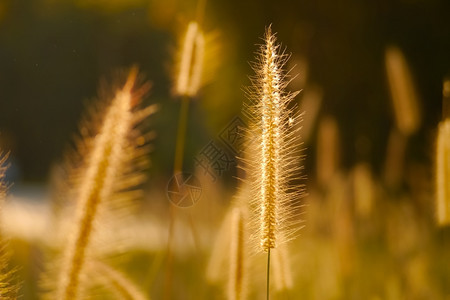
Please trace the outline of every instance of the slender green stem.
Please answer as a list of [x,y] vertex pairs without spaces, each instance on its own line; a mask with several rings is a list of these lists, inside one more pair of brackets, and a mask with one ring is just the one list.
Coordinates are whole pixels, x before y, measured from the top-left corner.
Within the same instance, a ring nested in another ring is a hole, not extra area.
[[[181,106],[179,115],[177,136],[175,150],[174,164],[173,175],[174,175],[182,171],[183,167],[183,163],[185,140],[186,136],[188,115],[190,98],[188,96],[184,96],[181,100]],[[171,202],[170,206],[169,219],[169,228],[166,253],[167,253],[167,260],[166,271],[164,299],[170,299],[171,290],[172,272],[173,257],[172,256],[172,246],[173,232],[174,222],[176,215],[176,211],[174,206]]]
[[267,269],[266,286],[266,299],[269,300],[269,296],[270,288],[269,290],[270,284],[270,248],[268,249],[267,262]]
[[190,100],[188,96],[184,96],[181,101],[181,107],[179,117],[178,129],[177,136],[175,152],[174,165],[174,174],[182,171],[183,165],[183,160],[185,141],[187,126],[188,113]]

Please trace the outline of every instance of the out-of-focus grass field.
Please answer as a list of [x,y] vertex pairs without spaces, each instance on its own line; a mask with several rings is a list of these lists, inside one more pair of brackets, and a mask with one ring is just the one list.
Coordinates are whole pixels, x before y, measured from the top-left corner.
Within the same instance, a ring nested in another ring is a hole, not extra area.
[[[167,241],[169,232],[170,207],[167,192],[173,169],[180,99],[172,93],[178,42],[188,24],[196,15],[197,1],[113,0],[0,0],[0,150],[10,153],[6,180],[12,184],[2,211],[2,220],[20,288],[21,299],[38,299],[42,274],[61,246],[64,230],[55,226],[56,218],[66,218],[54,202],[66,200],[55,192],[55,184],[61,176],[60,164],[76,133],[83,111],[94,102],[100,82],[115,72],[136,64],[152,86],[143,104],[157,103],[160,111],[145,124],[154,132],[148,177],[137,214],[122,219],[108,230],[95,247],[113,265],[122,270],[153,299],[164,299],[170,289],[170,299],[225,299],[226,283],[209,283],[206,274],[215,239],[238,184],[235,158],[221,171],[210,174],[196,163],[204,149],[212,142],[231,155],[235,149],[227,149],[222,137],[232,121],[242,118],[241,109],[246,97],[242,87],[249,85],[250,65],[265,29],[270,24],[291,57],[287,67],[294,77],[289,85],[289,90],[302,90],[295,100],[305,113],[303,127],[304,181],[308,195],[301,199],[303,226],[297,238],[289,244],[293,283],[292,290],[272,293],[273,299],[450,299],[450,228],[437,226],[435,218],[435,151],[437,127],[442,118],[442,82],[450,73],[450,2],[441,0],[354,1],[208,1],[205,7],[203,30],[210,38],[215,55],[205,62],[205,66],[215,66],[198,95],[190,103],[183,170],[196,175],[202,193],[198,202],[190,208],[175,208],[170,279],[168,273]],[[412,93],[418,104],[417,128],[409,135],[399,135],[385,63],[385,50],[395,45],[404,56],[412,82]],[[256,256],[249,284],[249,299],[265,299],[265,258]],[[108,296],[107,292],[99,290],[98,299]]]

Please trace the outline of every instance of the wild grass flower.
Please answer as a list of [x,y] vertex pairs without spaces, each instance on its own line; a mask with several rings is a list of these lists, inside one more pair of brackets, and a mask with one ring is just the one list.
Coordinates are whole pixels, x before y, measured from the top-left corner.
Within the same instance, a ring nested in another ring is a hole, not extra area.
[[[124,85],[115,91],[113,98],[106,108],[101,121],[93,121],[100,126],[96,129],[89,127],[83,127],[81,131],[84,136],[84,141],[79,144],[85,160],[82,169],[75,171],[78,182],[76,186],[76,214],[72,232],[69,236],[65,249],[62,268],[58,278],[58,284],[55,298],[60,299],[77,299],[81,297],[83,285],[83,277],[86,261],[89,255],[89,247],[91,243],[102,212],[112,208],[120,206],[125,202],[129,201],[131,196],[128,192],[143,180],[140,168],[145,160],[143,156],[146,152],[145,148],[137,147],[141,142],[137,125],[156,110],[153,106],[138,111],[137,106],[148,89],[148,85],[137,86],[137,69],[133,68],[130,72]],[[114,204],[113,200],[118,200],[122,204]]]
[[199,24],[193,21],[188,24],[186,33],[184,37],[182,48],[180,54],[179,64],[177,74],[175,93],[182,96],[194,97],[198,92],[201,85],[204,58],[205,54],[205,38],[203,33],[200,28]]
[[248,137],[252,137],[252,141],[247,150],[249,156],[244,160],[251,191],[251,205],[253,212],[253,221],[260,250],[268,254],[267,287],[269,286],[270,250],[277,247],[279,243],[290,240],[298,228],[292,225],[298,222],[295,215],[298,201],[302,194],[302,190],[298,183],[300,169],[299,162],[299,128],[295,124],[301,120],[297,108],[290,103],[299,92],[285,92],[289,81],[283,68],[289,56],[280,50],[280,46],[276,42],[276,38],[269,26],[266,31],[263,44],[257,53],[258,59],[252,66],[256,75],[250,78],[252,85],[246,90],[250,103],[245,105],[244,110],[249,119]]

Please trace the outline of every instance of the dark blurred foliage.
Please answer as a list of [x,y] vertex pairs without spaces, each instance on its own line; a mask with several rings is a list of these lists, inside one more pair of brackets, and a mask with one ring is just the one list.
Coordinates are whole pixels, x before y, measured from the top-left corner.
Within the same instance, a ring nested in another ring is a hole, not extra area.
[[[253,60],[254,53],[266,26],[271,24],[279,39],[295,57],[302,56],[307,59],[309,67],[308,82],[318,84],[324,89],[322,113],[335,115],[341,130],[344,167],[363,159],[371,161],[379,168],[384,157],[389,129],[394,126],[384,68],[384,47],[389,44],[396,44],[402,49],[410,65],[420,97],[424,117],[422,129],[413,140],[412,154],[421,160],[429,160],[432,152],[434,128],[440,119],[442,78],[450,73],[450,2],[445,0],[363,1],[354,0],[332,1],[266,1],[246,0],[242,1],[208,1],[204,21],[205,31],[218,31],[224,55],[216,57],[223,63],[211,84],[205,87],[198,100],[191,107],[191,115],[188,133],[187,157],[191,157],[237,114],[245,97],[241,88],[248,84],[247,75],[252,73],[248,62]],[[195,14],[196,1],[128,1],[103,1],[1,0],[0,5],[0,138],[3,149],[9,150],[20,168],[24,180],[42,181],[46,179],[50,165],[62,157],[65,147],[70,144],[86,102],[95,97],[100,79],[107,78],[116,70],[138,64],[148,80],[153,83],[148,103],[160,103],[160,112],[151,124],[158,136],[154,143],[153,164],[152,173],[170,173],[174,148],[179,105],[171,95],[172,67],[177,35]],[[364,136],[371,141],[367,151],[358,151],[354,141]],[[309,145],[307,154],[311,155],[313,147]]]

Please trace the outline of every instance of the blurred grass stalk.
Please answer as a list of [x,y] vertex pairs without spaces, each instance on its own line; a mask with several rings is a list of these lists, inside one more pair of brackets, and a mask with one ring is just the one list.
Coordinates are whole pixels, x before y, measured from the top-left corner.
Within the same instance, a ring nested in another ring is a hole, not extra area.
[[[177,75],[175,86],[175,94],[181,98],[181,105],[179,117],[174,160],[173,176],[179,173],[183,174],[183,159],[188,120],[189,104],[198,93],[202,82],[202,76],[205,51],[205,39],[200,27],[199,23],[195,21],[191,21],[188,25],[184,38],[179,56]],[[170,299],[170,295],[172,276],[172,252],[171,247],[174,229],[174,224],[176,213],[174,205],[170,202],[169,230],[167,246],[167,261],[165,287],[165,299]],[[193,234],[195,231],[192,219],[190,223]],[[204,7],[198,12],[203,12]],[[204,6],[204,1],[200,1],[202,2]]]
[[384,177],[386,184],[391,187],[397,187],[402,181],[405,156],[408,138],[418,130],[421,124],[421,119],[418,94],[414,87],[414,83],[410,69],[404,56],[400,49],[395,46],[388,46],[385,51],[385,64],[387,77],[390,90],[396,128],[392,130],[390,135],[389,140],[386,158]]
[[435,175],[436,179],[436,216],[438,225],[442,226],[450,224],[450,183],[449,185],[450,177],[450,117],[448,109],[450,105],[450,80],[444,80],[443,89],[443,119],[440,123],[438,128],[436,158],[436,171]]

